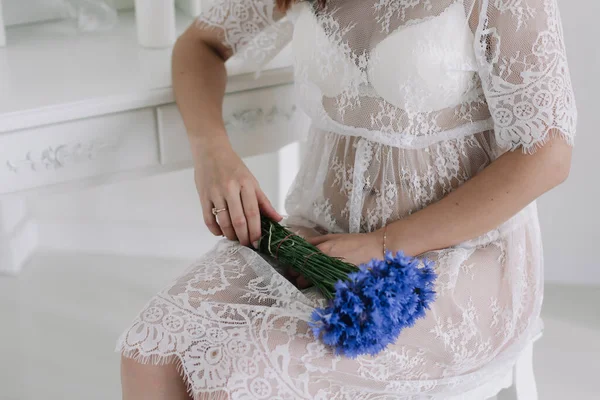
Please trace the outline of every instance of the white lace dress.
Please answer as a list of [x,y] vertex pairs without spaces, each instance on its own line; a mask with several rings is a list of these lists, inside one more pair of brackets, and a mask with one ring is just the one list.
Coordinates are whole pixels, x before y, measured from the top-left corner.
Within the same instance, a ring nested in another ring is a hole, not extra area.
[[[293,51],[298,105],[311,117],[307,154],[286,202],[289,223],[334,232],[362,232],[375,230],[435,202],[489,165],[505,151],[517,150],[532,153],[554,134],[572,144],[576,122],[576,112],[556,0],[329,0],[325,9],[316,11],[308,2],[297,3],[285,16],[275,10],[274,0],[219,0],[199,18],[197,29],[217,29],[228,46],[258,69],[291,41]],[[535,202],[505,223],[482,236],[453,247],[424,254],[436,262],[438,298],[425,318],[403,332],[396,343],[378,356],[349,359],[337,357],[313,337],[307,325],[312,309],[323,301],[315,290],[300,291],[255,252],[225,239],[149,302],[118,342],[119,352],[149,364],[177,361],[196,399],[379,399],[484,399],[494,394],[526,342],[540,329],[538,319],[543,295],[542,249]]]

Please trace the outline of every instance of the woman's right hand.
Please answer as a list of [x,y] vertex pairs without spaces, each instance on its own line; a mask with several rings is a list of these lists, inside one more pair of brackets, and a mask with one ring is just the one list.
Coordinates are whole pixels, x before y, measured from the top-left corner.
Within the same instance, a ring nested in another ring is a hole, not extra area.
[[[256,179],[232,148],[226,137],[209,139],[194,149],[194,159],[195,181],[202,207],[205,224],[213,234],[219,236],[223,235],[232,240],[238,240],[242,245],[247,246],[258,241],[261,236],[261,229],[260,214],[264,215],[276,221],[280,221],[282,217],[274,208],[260,187]],[[219,209],[227,209],[218,213],[216,218],[212,212],[213,207]]]

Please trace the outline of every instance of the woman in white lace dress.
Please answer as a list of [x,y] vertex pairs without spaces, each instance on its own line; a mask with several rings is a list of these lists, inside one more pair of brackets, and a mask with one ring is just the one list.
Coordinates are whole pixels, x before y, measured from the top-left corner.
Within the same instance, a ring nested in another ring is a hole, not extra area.
[[[576,123],[576,112],[556,0],[320,0],[313,2],[283,0],[217,0],[179,40],[174,51],[173,74],[176,97],[187,128],[195,160],[196,180],[206,222],[212,233],[228,237],[151,300],[120,339],[124,399],[370,399],[484,399],[494,394],[526,343],[539,332],[539,316],[543,293],[542,250],[535,199],[567,178]],[[312,119],[307,138],[308,152],[286,201],[287,223],[306,235],[325,252],[357,264],[382,255],[383,231],[387,229],[387,248],[424,256],[436,262],[438,296],[427,316],[401,334],[397,342],[376,357],[342,358],[313,338],[307,323],[313,308],[324,300],[302,277],[290,275],[252,251],[252,244],[260,235],[258,211],[279,219],[252,175],[229,145],[221,116],[226,76],[223,62],[235,52],[258,70],[291,41],[298,104]]]

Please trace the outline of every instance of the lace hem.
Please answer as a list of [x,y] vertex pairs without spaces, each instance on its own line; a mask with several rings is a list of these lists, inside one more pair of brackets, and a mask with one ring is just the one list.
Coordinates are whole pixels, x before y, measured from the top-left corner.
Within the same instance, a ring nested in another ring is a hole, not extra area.
[[[166,356],[156,354],[144,356],[140,354],[139,349],[133,348],[128,350],[122,350],[118,349],[115,351],[119,353],[124,357],[133,360],[140,364],[147,365],[162,366],[171,364],[175,365],[176,369],[187,388],[187,393],[194,400],[206,400],[209,398],[212,400],[231,400],[230,392],[220,390],[205,392],[194,392],[193,387],[188,379],[182,359],[178,355]],[[206,397],[208,395],[211,397]]]
[[510,151],[514,151],[520,148],[526,154],[535,154],[537,150],[543,147],[549,141],[553,139],[560,139],[567,143],[570,147],[574,147],[575,133],[566,132],[560,128],[554,127],[549,127],[541,137],[534,142],[529,144],[519,143],[514,143],[506,149]]
[[[463,394],[449,396],[444,394],[438,396],[433,394],[426,395],[428,400],[479,400],[491,398],[498,394],[501,390],[510,387],[513,382],[513,369],[521,350],[537,337],[541,336],[542,324],[540,319],[530,330],[522,335],[524,339],[512,345],[513,349],[508,351],[491,365],[486,366],[477,371],[458,377],[438,379],[432,385],[429,381],[411,382],[416,387],[426,387],[444,385],[456,388],[458,379],[464,382],[481,382],[486,377],[484,384],[480,385],[475,384]],[[160,354],[156,352],[144,354],[140,344],[134,346],[126,345],[123,339],[127,332],[118,341],[115,352],[120,353],[123,357],[131,359],[141,364],[159,366],[174,364],[183,381],[186,385],[188,394],[195,400],[232,400],[232,392],[227,386],[211,389],[195,389],[190,381],[190,376],[185,367],[182,356],[178,354]],[[379,399],[380,393],[359,393],[352,391],[341,393],[334,398],[338,400],[360,400]],[[425,399],[420,395],[410,395],[404,396],[386,391],[388,395],[393,397],[384,397],[385,399],[404,400],[410,400]],[[315,397],[314,400],[326,400],[319,398]],[[248,397],[248,400],[255,399],[255,397]]]

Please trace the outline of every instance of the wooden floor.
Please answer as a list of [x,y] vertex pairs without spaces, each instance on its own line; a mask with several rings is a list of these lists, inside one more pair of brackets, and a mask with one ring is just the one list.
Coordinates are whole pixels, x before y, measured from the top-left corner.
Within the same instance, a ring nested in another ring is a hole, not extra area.
[[[118,363],[119,357],[113,351],[116,339],[135,314],[152,295],[187,266],[189,260],[160,259],[106,255],[61,253],[38,253],[18,277],[0,277],[0,399],[5,400],[110,400],[120,398]],[[536,344],[534,358],[540,400],[595,400],[600,398],[600,382],[597,376],[600,364],[600,288],[582,288],[569,286],[547,285],[543,314],[545,325],[544,337]]]

